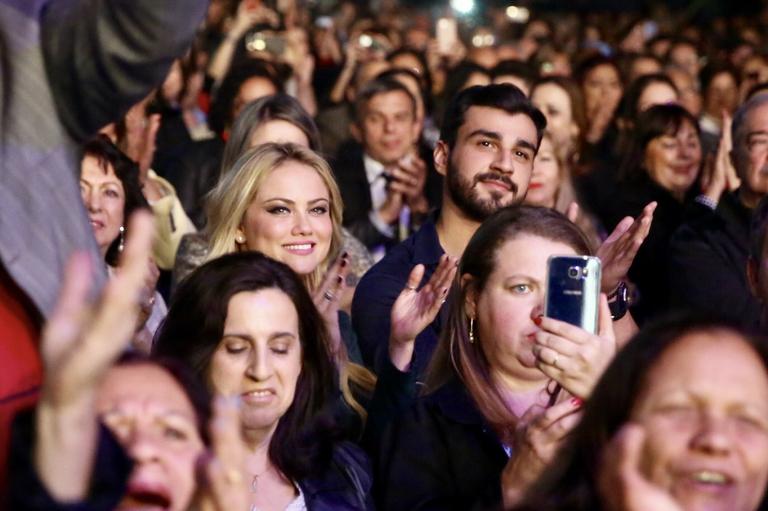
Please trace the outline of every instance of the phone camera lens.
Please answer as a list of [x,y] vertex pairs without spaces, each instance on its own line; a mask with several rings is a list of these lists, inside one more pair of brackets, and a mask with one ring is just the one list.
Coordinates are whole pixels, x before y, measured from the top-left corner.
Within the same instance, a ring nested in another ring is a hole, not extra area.
[[569,278],[575,279],[579,278],[579,277],[581,273],[580,268],[578,267],[573,266],[568,268],[568,272],[567,273]]

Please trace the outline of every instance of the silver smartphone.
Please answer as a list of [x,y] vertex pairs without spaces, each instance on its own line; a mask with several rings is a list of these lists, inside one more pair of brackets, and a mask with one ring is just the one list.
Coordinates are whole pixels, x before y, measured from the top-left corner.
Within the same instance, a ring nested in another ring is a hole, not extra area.
[[597,257],[583,256],[551,256],[548,261],[548,267],[544,316],[556,319],[575,325],[593,334],[597,334],[601,269],[600,261]]

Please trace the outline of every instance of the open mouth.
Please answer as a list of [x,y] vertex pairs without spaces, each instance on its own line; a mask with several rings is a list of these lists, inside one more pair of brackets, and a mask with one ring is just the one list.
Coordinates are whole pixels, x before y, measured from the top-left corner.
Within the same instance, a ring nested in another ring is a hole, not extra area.
[[163,511],[168,510],[171,506],[171,502],[170,498],[164,491],[148,489],[130,489],[121,502],[118,509],[121,511]]
[[698,470],[700,471],[693,472],[690,477],[694,483],[717,487],[729,485],[733,482],[728,475],[718,471],[712,470]]

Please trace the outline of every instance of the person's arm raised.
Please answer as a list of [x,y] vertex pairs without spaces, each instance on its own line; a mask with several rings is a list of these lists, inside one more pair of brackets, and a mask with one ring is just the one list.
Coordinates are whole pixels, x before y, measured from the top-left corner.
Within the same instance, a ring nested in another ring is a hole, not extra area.
[[87,254],[76,254],[68,265],[58,303],[43,331],[41,343],[41,352],[45,370],[45,377],[36,416],[36,435],[34,451],[35,467],[41,480],[53,498],[63,502],[77,501],[87,497],[98,434],[95,400],[102,379],[113,362],[128,345],[133,335],[139,311],[139,297],[145,281],[153,234],[153,221],[149,213],[139,212],[132,217],[121,261],[122,270],[107,283],[97,303],[88,303],[87,297],[91,283],[90,261]]

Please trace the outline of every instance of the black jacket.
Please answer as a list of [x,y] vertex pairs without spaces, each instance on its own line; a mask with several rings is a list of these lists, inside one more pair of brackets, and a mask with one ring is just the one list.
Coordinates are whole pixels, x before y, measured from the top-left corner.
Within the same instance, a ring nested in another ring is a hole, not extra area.
[[637,287],[639,294],[636,304],[631,309],[633,316],[639,324],[651,318],[670,311],[668,262],[669,258],[669,245],[673,234],[686,218],[686,210],[692,203],[698,187],[696,183],[682,202],[673,197],[670,193],[651,180],[643,171],[642,174],[630,180],[618,183],[612,201],[607,206],[602,221],[609,233],[626,216],[637,217],[648,203],[654,201],[658,203],[649,233],[639,250],[628,273],[628,277]]
[[[353,141],[348,141],[341,146],[332,162],[332,166],[342,197],[344,205],[343,223],[346,228],[369,249],[381,245],[388,247],[396,243],[397,239],[388,237],[381,233],[370,221],[369,214],[373,207],[370,191],[370,185],[367,178],[364,163],[364,153],[362,145]],[[439,207],[442,196],[442,178],[434,169],[433,157],[429,149],[422,144],[419,148],[419,155],[427,167],[427,176],[424,190],[424,194],[431,208]]]
[[377,507],[383,510],[459,510],[498,509],[501,502],[501,473],[508,459],[503,447],[494,433],[485,425],[482,417],[461,383],[455,379],[431,394],[419,399],[416,405],[390,426],[381,443],[376,462],[376,477],[374,491]]
[[669,270],[672,306],[716,313],[747,328],[756,327],[760,316],[760,305],[751,293],[746,276],[746,265],[749,253],[749,234],[751,211],[743,206],[735,194],[725,193],[719,203],[716,211],[702,205],[694,205],[700,210],[698,214],[690,217],[674,234],[670,243]]

